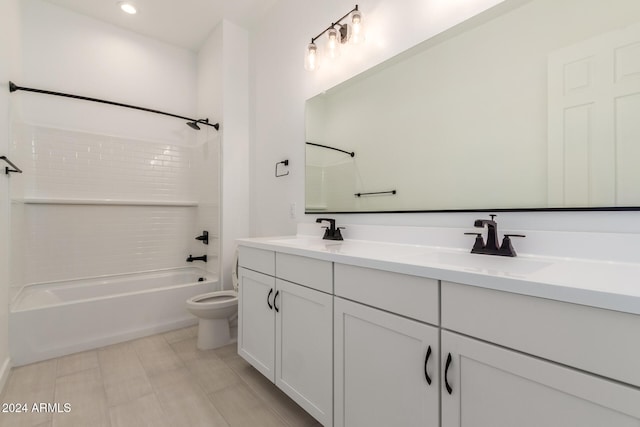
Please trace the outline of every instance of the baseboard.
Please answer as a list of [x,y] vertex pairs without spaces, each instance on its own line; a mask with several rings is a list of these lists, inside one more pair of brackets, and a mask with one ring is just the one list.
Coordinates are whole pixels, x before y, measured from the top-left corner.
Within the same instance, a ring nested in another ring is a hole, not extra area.
[[0,367],[0,394],[3,391],[10,373],[11,369],[11,360],[8,356],[4,361]]

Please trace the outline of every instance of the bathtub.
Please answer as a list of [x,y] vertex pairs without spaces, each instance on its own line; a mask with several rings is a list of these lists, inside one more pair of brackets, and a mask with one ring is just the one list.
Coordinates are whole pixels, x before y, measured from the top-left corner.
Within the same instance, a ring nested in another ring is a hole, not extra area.
[[192,296],[219,289],[217,276],[195,267],[188,267],[147,272],[27,285],[16,296],[11,305],[9,316],[9,346],[13,365],[17,366],[99,347],[191,325],[197,324],[197,318],[188,313],[185,307],[186,300]]

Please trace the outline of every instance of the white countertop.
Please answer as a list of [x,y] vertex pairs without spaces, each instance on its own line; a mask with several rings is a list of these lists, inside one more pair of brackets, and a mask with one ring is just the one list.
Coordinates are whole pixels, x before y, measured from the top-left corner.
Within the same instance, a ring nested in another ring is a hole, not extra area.
[[239,245],[314,258],[334,262],[395,272],[499,290],[630,313],[640,314],[640,264],[553,257],[529,256],[507,257],[471,254],[466,251],[430,246],[414,245],[357,240],[329,241],[318,237],[298,236],[238,239]]

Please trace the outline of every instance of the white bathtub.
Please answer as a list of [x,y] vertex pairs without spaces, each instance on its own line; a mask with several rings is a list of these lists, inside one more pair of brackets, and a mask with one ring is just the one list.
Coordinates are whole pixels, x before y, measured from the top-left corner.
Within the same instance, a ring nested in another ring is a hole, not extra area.
[[109,276],[77,280],[28,285],[21,290],[12,303],[9,315],[10,351],[13,365],[17,366],[107,345],[195,324],[198,320],[186,310],[185,303],[188,298],[203,293],[218,289],[218,278],[196,267],[189,267],[140,273]]

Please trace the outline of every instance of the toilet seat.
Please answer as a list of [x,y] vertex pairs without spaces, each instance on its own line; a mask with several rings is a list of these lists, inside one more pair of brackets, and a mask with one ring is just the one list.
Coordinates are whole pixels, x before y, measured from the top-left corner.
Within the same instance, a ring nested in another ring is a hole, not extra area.
[[211,292],[195,296],[187,300],[187,307],[196,309],[215,308],[224,308],[238,305],[237,304],[238,298],[238,270],[239,266],[238,259],[238,252],[237,249],[234,255],[232,274],[232,278],[233,290],[224,290]]
[[208,293],[202,294],[193,297],[187,300],[187,306],[195,308],[224,308],[237,305],[238,295],[236,291],[216,291]]
[[234,295],[213,295],[216,293],[213,293],[209,295],[200,295],[201,298],[195,299],[194,300],[195,303],[199,303],[220,302],[237,297]]

